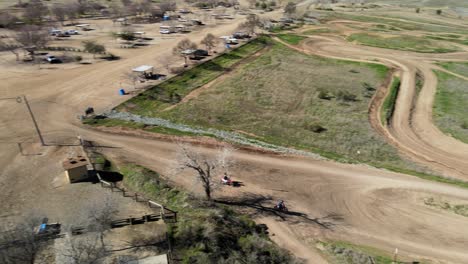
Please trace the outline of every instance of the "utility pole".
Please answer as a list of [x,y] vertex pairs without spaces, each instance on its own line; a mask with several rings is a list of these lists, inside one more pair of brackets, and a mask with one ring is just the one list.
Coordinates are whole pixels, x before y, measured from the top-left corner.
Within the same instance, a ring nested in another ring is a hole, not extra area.
[[0,100],[16,100],[17,103],[22,103],[20,102],[24,101],[27,107],[28,111],[30,115],[40,140],[42,146],[46,146],[46,145],[42,136],[40,132],[39,128],[32,111],[30,106],[25,95],[16,97],[0,98]]
[[40,130],[37,123],[31,108],[29,104],[25,95],[23,95],[23,99],[27,107],[29,113],[33,122],[35,128],[39,138],[42,146],[46,146],[46,145],[42,136],[40,132]]

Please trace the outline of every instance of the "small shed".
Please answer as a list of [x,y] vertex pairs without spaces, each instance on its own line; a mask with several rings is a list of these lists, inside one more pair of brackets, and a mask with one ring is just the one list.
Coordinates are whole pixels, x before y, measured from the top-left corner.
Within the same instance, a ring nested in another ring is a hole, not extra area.
[[150,78],[154,75],[153,71],[154,67],[150,65],[142,65],[132,69],[133,72],[139,73],[142,77],[146,78]]
[[68,179],[70,183],[73,183],[81,181],[88,179],[88,170],[87,168],[88,162],[86,158],[82,156],[78,156],[73,158],[69,158],[62,163],[63,167],[65,171],[65,174]]

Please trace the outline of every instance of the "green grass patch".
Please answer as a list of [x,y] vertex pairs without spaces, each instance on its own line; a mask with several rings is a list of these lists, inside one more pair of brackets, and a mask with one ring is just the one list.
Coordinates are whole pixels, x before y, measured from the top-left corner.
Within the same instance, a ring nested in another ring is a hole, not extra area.
[[368,16],[360,14],[360,15],[347,14],[343,13],[333,12],[328,15],[324,20],[337,20],[346,19],[355,21],[366,22],[389,25],[399,29],[410,31],[425,31],[430,32],[443,33],[468,34],[468,30],[462,26],[458,27],[454,25],[448,24],[426,23],[416,23],[419,21],[412,21],[405,18],[404,21],[399,20],[395,18],[390,18]]
[[276,245],[260,230],[252,219],[244,214],[240,214],[225,206],[213,203],[208,203],[190,195],[183,191],[169,185],[158,173],[134,164],[126,164],[119,167],[122,174],[124,185],[131,190],[143,193],[147,197],[163,204],[167,207],[178,212],[178,223],[170,224],[168,233],[174,249],[173,254],[184,263],[268,263],[274,264],[291,263],[297,263],[295,259],[287,252]]
[[468,46],[468,39],[451,38],[442,36],[427,35],[426,38],[434,40],[439,40],[451,42],[460,44]]
[[248,43],[225,54],[219,56],[211,60],[194,67],[162,83],[157,85],[133,98],[117,107],[117,110],[121,110],[126,109],[141,115],[151,116],[168,107],[179,102],[189,93],[194,90],[215,79],[226,72],[231,67],[245,58],[249,57],[263,48],[268,44],[269,39],[264,37],[260,37]]
[[373,259],[373,263],[380,264],[397,264],[410,263],[408,262],[393,262],[392,255],[384,251],[370,246],[358,245],[343,241],[332,241],[328,242],[320,242],[318,243],[325,253],[332,256],[336,263],[351,264],[357,263],[355,259],[364,259],[367,261],[369,257]]
[[388,165],[413,167],[401,159],[395,149],[387,144],[372,128],[368,122],[367,111],[370,100],[375,91],[387,77],[388,69],[384,66],[376,64],[350,62],[305,55],[276,42],[270,50],[255,60],[239,68],[237,72],[222,82],[206,90],[197,97],[168,111],[162,112],[157,116],[179,123],[208,128],[212,127],[228,131],[242,131],[256,135],[256,139],[269,143],[318,153],[328,158],[345,162],[360,162],[378,164],[378,166]]
[[468,143],[468,88],[468,81],[459,78],[444,72],[439,71],[435,71],[439,81],[433,107],[433,115],[435,123],[443,132],[449,134],[455,138],[463,142]]
[[337,31],[334,31],[328,28],[319,28],[317,29],[313,29],[307,30],[301,33],[307,35],[311,35],[327,33],[334,33]]
[[390,123],[395,107],[396,100],[398,96],[400,86],[401,82],[399,78],[395,77],[392,82],[389,93],[388,94],[383,103],[381,110],[381,120],[384,125]]
[[402,36],[382,37],[374,34],[364,33],[356,33],[351,35],[347,39],[348,41],[353,42],[364,45],[382,48],[401,50],[418,52],[425,53],[445,53],[454,52],[459,50],[457,47],[444,44],[429,40],[424,38],[412,36]]
[[436,64],[451,72],[468,77],[468,62],[440,62]]
[[297,45],[298,44],[303,40],[305,39],[305,37],[291,34],[278,34],[277,37],[289,44],[293,45]]

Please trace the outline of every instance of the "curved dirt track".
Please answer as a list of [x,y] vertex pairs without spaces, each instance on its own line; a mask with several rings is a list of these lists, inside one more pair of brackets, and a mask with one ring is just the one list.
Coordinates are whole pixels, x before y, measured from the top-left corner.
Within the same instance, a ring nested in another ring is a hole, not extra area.
[[[428,62],[442,60],[468,60],[468,53],[444,54],[422,54],[382,49],[370,47],[352,45],[338,38],[314,36],[303,42],[302,49],[321,56],[371,62],[376,60],[393,67],[397,68],[401,79],[401,86],[391,124],[387,129],[385,135],[389,142],[393,144],[408,156],[445,176],[468,180],[468,145],[442,133],[432,122],[432,109],[434,97],[437,87],[437,78],[431,69],[435,68]],[[419,95],[416,94],[415,77],[418,70],[425,81]]]
[[[416,258],[428,258],[451,263],[468,263],[466,218],[452,213],[425,206],[423,199],[429,197],[442,197],[468,203],[468,192],[463,189],[426,181],[413,177],[379,170],[358,165],[349,165],[300,157],[278,156],[236,151],[233,157],[239,162],[233,174],[246,185],[241,189],[227,189],[222,195],[233,197],[256,195],[286,200],[288,207],[298,214],[284,215],[284,219],[264,213],[268,221],[277,220],[278,227],[272,226],[287,248],[300,251],[300,255],[308,259],[310,264],[324,262],[316,253],[308,254],[304,248],[312,249],[314,242],[321,239],[340,239],[381,248],[390,252],[397,247],[402,254]],[[76,117],[89,104],[99,111],[113,106],[127,98],[118,96],[115,88],[122,73],[132,66],[148,62],[148,54],[169,52],[176,41],[167,41],[162,45],[134,51],[123,61],[100,63],[86,67],[56,71],[45,70],[34,73],[17,72],[5,70],[0,87],[1,97],[9,97],[26,94],[29,98],[46,141],[50,143],[61,137],[64,143],[78,135],[114,148],[103,150],[108,154],[126,159],[163,172],[174,157],[175,143],[158,140],[102,133],[82,127]],[[350,45],[338,39],[318,37],[304,43],[304,49],[320,55],[362,60],[372,60],[376,58],[400,68],[404,85],[401,90],[408,90],[399,96],[394,124],[388,131],[392,141],[411,157],[449,175],[466,178],[466,146],[440,133],[431,123],[431,114],[423,112],[432,99],[436,80],[427,81],[419,98],[425,98],[416,109],[411,123],[407,111],[411,104],[414,93],[414,74],[418,68],[424,73],[425,79],[431,80],[430,68],[426,61],[437,59],[451,60],[467,58],[468,54],[426,55],[391,51]],[[13,185],[3,180],[9,177],[30,177],[26,175],[7,175],[22,161],[16,147],[17,142],[38,142],[29,119],[17,105],[4,101],[0,106],[9,115],[0,122],[2,149],[0,156],[1,179],[0,191],[17,192],[33,190],[37,179],[31,180],[27,187]],[[176,183],[193,190],[193,181],[188,177],[173,178]],[[212,31],[218,35],[234,30],[237,25],[232,24]],[[32,174],[39,164],[33,162],[20,165],[29,168]],[[214,149],[201,146],[200,151],[214,155]],[[23,203],[24,208],[34,207],[35,203]],[[265,206],[271,206],[271,202],[265,202]],[[202,38],[194,35],[195,40]]]

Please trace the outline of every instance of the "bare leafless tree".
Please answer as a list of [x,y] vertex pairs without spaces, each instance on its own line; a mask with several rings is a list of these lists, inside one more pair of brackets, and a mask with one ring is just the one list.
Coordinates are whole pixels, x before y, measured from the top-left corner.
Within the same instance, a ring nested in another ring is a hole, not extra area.
[[41,0],[31,0],[28,4],[23,14],[24,20],[32,24],[38,24],[42,23],[43,19],[43,17],[47,15],[49,11],[46,5],[43,4]]
[[197,45],[188,39],[186,38],[182,40],[173,48],[173,54],[178,56],[182,56],[183,57],[185,61],[185,65],[187,65],[188,55],[190,55],[185,52],[188,50],[192,50],[197,48]]
[[5,13],[0,13],[0,27],[8,28],[14,26],[17,21],[18,23],[19,19],[19,18],[7,12],[3,12]]
[[70,2],[65,4],[64,5],[65,14],[67,18],[70,22],[70,24],[74,25],[75,24],[77,19],[79,16],[79,6],[75,3]]
[[161,9],[163,13],[170,11],[175,11],[177,7],[176,2],[174,1],[164,1],[159,4],[159,6]]
[[49,36],[46,30],[38,26],[29,25],[21,28],[16,35],[15,40],[21,45],[25,47],[29,47],[34,46],[38,48],[42,48],[43,47],[47,44],[49,40]]
[[158,56],[158,58],[157,58],[159,62],[167,71],[168,72],[170,72],[170,67],[172,60],[172,55],[168,54],[164,54],[166,55]]
[[39,253],[43,248],[45,242],[38,237],[37,232],[40,225],[43,221],[43,218],[36,215],[28,215],[21,220],[13,229],[4,228],[0,233],[0,263],[9,264],[33,264],[37,261]]
[[249,14],[246,21],[240,24],[239,28],[246,31],[246,32],[250,34],[254,34],[256,29],[257,28],[262,25],[261,21],[258,16],[254,14]]
[[27,25],[18,30],[14,38],[15,40],[21,48],[29,53],[33,62],[35,59],[35,51],[39,48],[44,48],[49,41],[49,36],[48,32],[44,29],[38,26],[32,25]]
[[230,157],[233,149],[227,147],[219,149],[215,157],[211,157],[197,150],[189,145],[179,144],[175,162],[173,168],[171,168],[172,173],[179,173],[185,170],[191,170],[196,173],[195,178],[197,181],[201,183],[207,199],[211,200],[213,191],[220,185],[220,180],[223,174],[228,174],[229,169],[232,165],[232,160]]
[[62,256],[64,263],[77,264],[94,264],[101,263],[104,257],[108,256],[108,250],[107,252],[100,241],[99,235],[95,233],[88,233],[78,236],[72,236],[68,234],[65,239],[65,244],[63,249],[59,252]]
[[284,12],[288,17],[292,17],[296,12],[296,4],[293,2],[288,2],[284,8]]
[[136,83],[139,79],[138,75],[136,73],[132,72],[128,72],[124,74],[124,78],[127,80],[128,80],[133,84],[133,88],[136,89]]
[[91,204],[90,203],[88,210],[88,219],[89,221],[88,230],[93,231],[99,234],[99,238],[101,242],[101,246],[105,249],[104,236],[107,231],[111,229],[111,225],[112,221],[115,217],[118,212],[116,203],[109,197],[105,199]]
[[62,26],[66,18],[67,11],[66,11],[64,6],[60,4],[54,4],[51,9],[51,13],[54,15],[55,19],[61,23]]
[[0,51],[8,51],[14,54],[16,58],[16,61],[19,61],[19,49],[20,47],[18,43],[12,39],[10,38],[3,38],[5,39],[0,39]]
[[210,33],[209,32],[201,42],[202,44],[206,46],[207,51],[209,52],[217,45],[218,41],[218,39],[212,34]]

